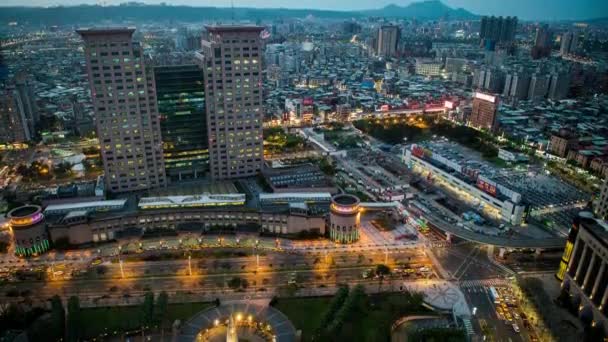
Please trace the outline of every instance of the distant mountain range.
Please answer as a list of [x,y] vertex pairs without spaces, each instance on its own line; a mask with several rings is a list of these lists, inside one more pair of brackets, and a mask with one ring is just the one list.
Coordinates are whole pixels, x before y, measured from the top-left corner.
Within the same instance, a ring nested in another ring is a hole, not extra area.
[[372,16],[395,18],[417,18],[427,20],[434,20],[442,18],[449,20],[472,19],[478,17],[462,8],[454,9],[449,7],[437,0],[429,0],[412,3],[404,7],[392,4],[380,9],[357,11],[337,11],[306,9],[293,9],[235,8],[199,7],[156,5],[146,5],[138,3],[128,3],[115,6],[102,7],[97,5],[63,6],[45,8],[41,7],[0,7],[0,22],[27,22],[32,24],[49,25],[93,23],[104,20],[121,21],[184,21],[199,22],[205,20],[229,20],[233,17],[237,20],[263,20],[283,18],[303,18],[310,15],[320,18],[358,18]]
[[437,0],[427,0],[429,1],[415,2],[403,7],[393,4],[387,6],[381,9],[363,11],[364,14],[372,16],[418,18],[432,20],[441,18],[458,20],[465,19],[473,19],[478,17],[478,16],[462,8],[454,9]]

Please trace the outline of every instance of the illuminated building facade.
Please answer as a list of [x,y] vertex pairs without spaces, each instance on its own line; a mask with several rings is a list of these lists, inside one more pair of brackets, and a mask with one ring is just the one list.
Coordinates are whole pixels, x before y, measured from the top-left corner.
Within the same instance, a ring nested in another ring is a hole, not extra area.
[[33,256],[41,254],[49,249],[49,237],[45,225],[44,217],[40,206],[32,205],[27,205],[11,210],[7,215],[13,237],[13,241],[15,248],[15,255],[22,257]]
[[[594,323],[605,323],[608,312],[608,222],[597,219],[589,212],[582,212],[575,219],[569,235],[556,277],[562,281],[562,288],[569,292],[572,303],[578,306],[580,317],[592,318]],[[608,326],[604,325],[604,330],[608,330]]]
[[491,132],[496,132],[498,120],[498,97],[484,93],[476,92],[474,96],[469,124],[473,127],[487,130]]
[[85,55],[88,76],[94,108],[96,125],[104,171],[107,190],[114,193],[137,191],[166,186],[165,169],[155,88],[152,69],[146,67],[142,45],[131,40],[135,29],[128,28],[77,29],[84,41]]
[[205,81],[206,109],[210,167],[212,178],[218,180],[255,176],[262,169],[263,157],[262,120],[263,120],[262,73],[261,59],[262,53],[262,41],[260,34],[264,28],[257,26],[207,26],[208,37],[202,42],[202,54],[196,54],[206,76]]
[[333,197],[330,207],[330,224],[329,231],[331,240],[340,243],[351,243],[357,241],[360,236],[359,230],[360,222],[360,215],[359,211],[360,207],[360,200],[355,196],[347,194],[340,194]]
[[163,144],[163,151],[167,176],[170,182],[203,177],[209,168],[209,156],[205,108],[204,73],[197,65],[155,66],[154,73],[161,132]]

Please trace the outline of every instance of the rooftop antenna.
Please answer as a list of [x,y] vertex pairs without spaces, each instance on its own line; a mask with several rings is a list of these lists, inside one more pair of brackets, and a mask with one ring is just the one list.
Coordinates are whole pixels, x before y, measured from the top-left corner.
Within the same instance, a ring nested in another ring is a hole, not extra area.
[[234,0],[231,0],[231,17],[233,26],[235,24],[235,20],[234,5]]

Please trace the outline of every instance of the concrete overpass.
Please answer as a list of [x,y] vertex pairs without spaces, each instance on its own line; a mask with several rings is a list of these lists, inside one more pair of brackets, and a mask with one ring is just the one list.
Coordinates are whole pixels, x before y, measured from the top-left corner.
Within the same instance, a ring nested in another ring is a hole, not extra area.
[[441,219],[425,214],[424,216],[428,222],[438,229],[446,233],[447,237],[454,236],[470,241],[476,242],[481,244],[490,245],[507,248],[545,249],[552,249],[563,248],[565,245],[566,239],[561,237],[547,238],[514,238],[502,236],[492,236],[483,234],[468,230],[446,222]]

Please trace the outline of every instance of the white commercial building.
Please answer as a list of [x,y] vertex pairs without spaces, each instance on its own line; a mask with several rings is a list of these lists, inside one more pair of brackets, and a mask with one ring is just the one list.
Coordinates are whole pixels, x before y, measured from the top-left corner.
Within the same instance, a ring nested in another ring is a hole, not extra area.
[[470,196],[478,200],[486,206],[493,208],[498,212],[501,219],[512,224],[517,225],[521,223],[524,215],[525,207],[522,203],[522,197],[520,193],[510,190],[505,186],[494,181],[490,177],[479,174],[479,170],[470,169],[456,161],[429,150],[419,145],[413,144],[410,149],[406,150],[404,158],[404,162],[413,169],[417,168],[426,175],[430,172],[433,177],[440,177],[452,186],[466,193]]

